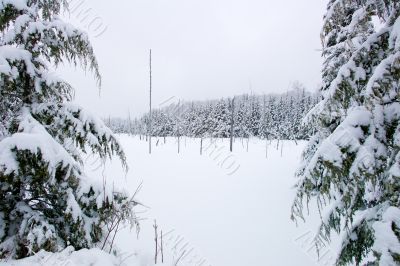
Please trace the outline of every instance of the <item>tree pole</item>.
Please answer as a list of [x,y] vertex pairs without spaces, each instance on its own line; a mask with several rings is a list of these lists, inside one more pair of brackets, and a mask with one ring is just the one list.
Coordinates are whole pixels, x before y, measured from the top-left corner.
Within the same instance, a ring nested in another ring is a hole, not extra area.
[[152,51],[150,48],[149,61],[150,78],[149,97],[149,154],[151,154],[152,148],[151,140],[152,128]]

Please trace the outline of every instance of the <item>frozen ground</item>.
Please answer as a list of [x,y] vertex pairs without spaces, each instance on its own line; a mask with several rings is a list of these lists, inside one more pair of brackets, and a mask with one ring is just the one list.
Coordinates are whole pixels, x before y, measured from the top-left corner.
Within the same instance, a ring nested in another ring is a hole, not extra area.
[[[150,208],[141,208],[140,216],[147,219],[141,222],[141,231],[137,239],[135,229],[124,228],[117,237],[116,243],[123,255],[117,260],[97,250],[75,252],[69,251],[55,255],[42,253],[37,256],[11,265],[51,265],[64,266],[87,265],[121,265],[121,259],[128,266],[154,266],[154,233],[153,224],[155,219],[164,236],[164,265],[225,266],[293,266],[332,265],[335,254],[334,249],[326,248],[321,252],[321,258],[319,262],[312,239],[318,220],[318,214],[313,211],[305,226],[301,221],[298,228],[290,219],[290,208],[295,192],[292,188],[295,182],[294,173],[299,163],[301,152],[305,144],[286,141],[276,149],[277,142],[268,143],[268,158],[266,158],[266,141],[251,139],[247,149],[247,143],[236,139],[233,154],[228,153],[229,140],[218,140],[211,145],[209,139],[203,141],[203,154],[200,155],[200,140],[181,138],[179,155],[176,138],[168,138],[165,145],[162,139],[154,139],[153,152],[148,155],[148,143],[138,138],[121,135],[120,140],[125,150],[130,170],[126,175],[117,160],[107,164],[105,169],[99,168],[99,163],[92,158],[86,161],[86,169],[90,176],[102,180],[102,175],[106,176],[108,184],[126,189],[133,195],[139,184],[144,183],[137,199]],[[160,256],[157,265],[162,265]]]
[[275,141],[268,145],[268,158],[266,158],[266,141],[250,139],[248,153],[246,141],[235,140],[233,155],[228,152],[229,140],[218,140],[210,146],[210,139],[203,141],[203,155],[200,155],[200,139],[181,139],[179,155],[176,138],[168,138],[165,145],[162,140],[155,139],[152,154],[148,155],[148,143],[136,137],[119,136],[125,150],[130,168],[129,174],[124,175],[116,161],[106,167],[105,173],[109,181],[113,180],[115,186],[121,186],[133,193],[142,181],[143,187],[138,197],[150,209],[140,215],[148,220],[142,221],[142,230],[137,241],[134,232],[130,233],[126,230],[118,236],[117,244],[127,256],[131,254],[139,254],[141,265],[153,265],[154,255],[154,230],[152,226],[155,219],[165,235],[165,258],[169,265],[175,265],[176,260],[184,254],[178,265],[248,266],[265,265],[331,265],[335,253],[328,248],[322,251],[323,257],[319,262],[311,239],[316,228],[318,214],[313,214],[306,224],[300,223],[298,228],[290,219],[290,208],[295,193],[292,187],[295,182],[294,173],[299,163],[301,152],[305,144],[286,141],[277,150]]

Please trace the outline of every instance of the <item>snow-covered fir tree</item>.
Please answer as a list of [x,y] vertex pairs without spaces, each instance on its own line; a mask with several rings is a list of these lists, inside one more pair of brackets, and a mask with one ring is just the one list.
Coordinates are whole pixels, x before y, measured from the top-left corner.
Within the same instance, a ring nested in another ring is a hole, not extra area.
[[225,138],[229,136],[230,123],[229,112],[228,104],[226,100],[222,99],[215,105],[209,117],[211,121],[211,128],[213,128],[213,130],[211,134],[212,137],[220,137]]
[[65,61],[76,65],[81,64],[87,69],[92,71],[100,86],[100,76],[96,59],[86,34],[61,20],[60,13],[67,9],[69,0],[1,0],[0,8],[0,178],[0,258],[9,257],[21,258],[32,255],[42,249],[55,253],[71,245],[76,249],[89,248],[98,244],[103,247],[107,242],[105,227],[115,215],[124,220],[136,222],[132,208],[136,204],[124,194],[115,192],[101,185],[103,180],[99,176],[99,185],[89,181],[84,172],[82,155],[89,153],[96,155],[103,161],[114,154],[119,157],[125,167],[125,156],[113,134],[101,121],[70,102],[73,94],[72,87],[52,73],[52,68]]
[[247,107],[244,101],[239,101],[238,99],[235,103],[236,107],[236,113],[234,121],[234,132],[236,137],[245,138],[249,137],[249,133],[247,127]]
[[252,136],[260,136],[261,124],[261,106],[257,98],[255,97],[251,97],[250,104],[249,128],[250,128]]
[[303,217],[303,203],[316,197],[321,213],[322,222],[316,240],[329,240],[332,231],[340,232],[342,241],[337,261],[337,265],[400,265],[400,101],[399,87],[400,77],[400,1],[364,0],[359,1],[337,0],[329,1],[322,32],[325,61],[323,71],[323,99],[309,114],[309,119],[317,119],[319,123],[318,132],[313,137],[303,155],[304,162],[298,173],[297,196],[292,211],[294,217]]

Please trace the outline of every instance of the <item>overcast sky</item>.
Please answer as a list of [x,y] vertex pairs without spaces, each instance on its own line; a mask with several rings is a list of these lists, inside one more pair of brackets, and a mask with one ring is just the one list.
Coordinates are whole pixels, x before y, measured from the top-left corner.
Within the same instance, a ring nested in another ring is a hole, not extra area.
[[327,0],[291,0],[281,1],[259,0],[121,0],[117,1],[97,0],[69,0],[71,8],[70,18],[75,25],[88,32],[98,59],[103,80],[102,92],[100,96],[92,76],[74,68],[59,69],[60,74],[76,88],[76,101],[96,114],[104,117],[109,115],[127,117],[129,111],[134,118],[148,109],[148,87],[149,49],[153,49],[153,100],[155,108],[168,98],[191,100],[199,100],[225,97],[245,93],[253,93],[286,92],[294,81],[299,81],[314,91],[320,83],[320,72],[322,60],[320,53],[320,31]]

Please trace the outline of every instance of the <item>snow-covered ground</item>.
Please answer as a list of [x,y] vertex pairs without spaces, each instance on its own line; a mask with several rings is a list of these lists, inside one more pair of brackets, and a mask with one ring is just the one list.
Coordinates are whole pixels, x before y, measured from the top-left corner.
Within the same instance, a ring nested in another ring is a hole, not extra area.
[[92,249],[88,250],[86,249],[80,250],[75,252],[72,247],[69,247],[63,251],[59,253],[52,253],[41,251],[34,256],[26,258],[21,260],[15,261],[8,261],[0,262],[1,266],[11,265],[12,266],[82,266],[80,265],[87,266],[91,265],[102,266],[112,266],[121,264],[121,260],[116,257],[98,249]]
[[142,181],[143,187],[138,197],[149,209],[139,216],[147,219],[141,222],[141,232],[137,241],[135,232],[127,229],[118,235],[117,244],[128,258],[128,265],[139,259],[141,266],[154,265],[154,219],[165,235],[164,244],[166,265],[175,265],[176,260],[182,256],[177,265],[232,266],[255,265],[332,265],[335,252],[327,248],[323,250],[319,263],[312,239],[318,220],[318,214],[314,214],[307,221],[307,225],[300,222],[298,227],[290,219],[290,209],[295,192],[292,188],[295,182],[294,173],[297,168],[305,142],[296,143],[288,141],[283,142],[283,148],[276,149],[277,142],[268,143],[268,158],[266,154],[266,142],[258,139],[250,139],[248,153],[246,141],[236,140],[233,153],[229,154],[229,140],[217,140],[211,145],[209,139],[203,141],[203,154],[200,156],[200,139],[181,138],[179,155],[176,138],[168,138],[165,145],[162,139],[153,139],[153,153],[148,155],[148,143],[135,137],[121,135],[120,140],[125,150],[130,170],[127,175],[123,174],[119,162],[115,161],[104,170],[109,183],[112,179],[115,186],[121,186],[133,193]]
[[[229,140],[216,140],[211,144],[211,139],[203,140],[203,154],[200,156],[200,139],[181,138],[179,155],[176,138],[167,138],[166,143],[161,139],[153,139],[153,153],[148,155],[148,142],[135,137],[120,135],[119,138],[125,150],[130,170],[126,175],[117,159],[107,164],[105,169],[99,167],[99,162],[90,157],[86,162],[86,170],[91,176],[100,180],[105,176],[109,185],[123,188],[133,194],[142,182],[143,186],[137,198],[149,208],[140,207],[138,216],[146,219],[141,222],[141,231],[137,239],[135,229],[125,228],[117,235],[116,244],[122,254],[117,261],[98,250],[73,252],[69,251],[55,255],[43,253],[14,264],[19,266],[30,265],[121,265],[121,261],[127,265],[140,266],[154,266],[154,220],[157,221],[159,232],[163,230],[164,254],[164,265],[242,266],[289,265],[287,266],[333,265],[335,251],[327,247],[321,251],[321,257],[319,261],[312,238],[318,222],[318,215],[314,210],[306,225],[300,221],[298,228],[290,219],[290,209],[295,192],[293,186],[295,182],[294,173],[297,168],[305,142],[296,143],[289,141],[280,142],[278,150],[276,140],[268,144],[268,158],[266,154],[266,141],[251,139],[247,148],[247,141],[235,140],[234,153],[229,153]],[[156,265],[161,265],[161,254]]]

